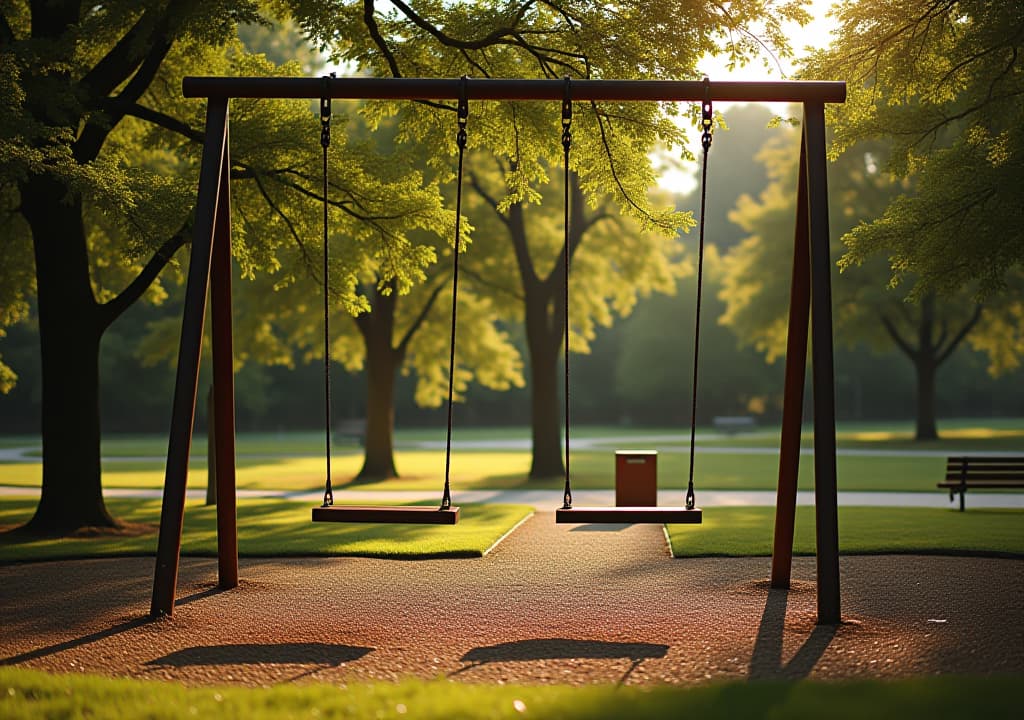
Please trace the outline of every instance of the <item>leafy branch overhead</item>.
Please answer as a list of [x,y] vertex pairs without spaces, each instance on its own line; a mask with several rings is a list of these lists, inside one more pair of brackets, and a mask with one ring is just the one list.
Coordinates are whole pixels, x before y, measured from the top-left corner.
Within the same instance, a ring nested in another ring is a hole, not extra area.
[[932,291],[949,292],[977,281],[978,297],[984,299],[1006,287],[1007,272],[1024,264],[1024,208],[1018,191],[1024,179],[1024,82],[1020,55],[1024,41],[1024,4],[983,0],[877,1],[847,2],[838,9],[839,31],[831,47],[812,56],[806,63],[805,76],[846,79],[850,86],[846,104],[830,108],[835,134],[834,153],[845,152],[864,139],[887,137],[893,142],[888,168],[895,176],[915,178],[913,189],[895,198],[878,218],[856,227],[844,239],[849,249],[841,262],[846,267],[877,253],[889,254],[894,284],[916,273],[915,298]]

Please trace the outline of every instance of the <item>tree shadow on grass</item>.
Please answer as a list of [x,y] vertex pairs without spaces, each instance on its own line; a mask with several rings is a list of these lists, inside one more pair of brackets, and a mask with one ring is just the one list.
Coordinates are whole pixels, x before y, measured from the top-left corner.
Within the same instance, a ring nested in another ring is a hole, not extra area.
[[664,658],[670,646],[661,644],[614,642],[557,638],[537,638],[477,647],[462,656],[461,661],[469,664],[449,674],[449,678],[464,673],[486,664],[519,661],[593,659],[626,659],[631,663],[617,683],[622,685],[646,658]]
[[269,644],[246,643],[190,647],[181,649],[147,662],[147,666],[166,666],[178,668],[193,666],[238,665],[261,665],[265,664],[315,666],[289,679],[291,681],[310,676],[324,669],[338,667],[346,663],[357,661],[371,652],[373,648],[340,644],[314,643],[273,643]]

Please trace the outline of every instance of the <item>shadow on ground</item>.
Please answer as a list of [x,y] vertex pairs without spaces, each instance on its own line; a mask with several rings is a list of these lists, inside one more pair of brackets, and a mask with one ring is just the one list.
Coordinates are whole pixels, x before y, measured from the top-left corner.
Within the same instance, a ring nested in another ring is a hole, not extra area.
[[519,661],[590,659],[627,659],[632,663],[618,682],[622,685],[645,659],[666,657],[669,645],[646,643],[631,643],[555,638],[542,639],[538,638],[477,647],[462,656],[461,661],[470,664],[451,673],[450,678],[486,664]]

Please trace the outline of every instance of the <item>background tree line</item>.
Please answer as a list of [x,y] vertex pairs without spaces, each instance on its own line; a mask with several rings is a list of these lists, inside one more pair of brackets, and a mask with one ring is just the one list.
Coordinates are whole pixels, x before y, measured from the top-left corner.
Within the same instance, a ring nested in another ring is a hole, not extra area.
[[[365,103],[338,112],[327,199],[319,196],[315,118],[302,103],[237,101],[232,106],[234,258],[239,273],[236,360],[252,393],[251,420],[288,404],[272,397],[284,368],[303,367],[319,356],[316,295],[325,282],[316,266],[319,202],[329,203],[333,312],[346,330],[331,340],[333,354],[349,371],[365,370],[367,436],[364,476],[393,475],[392,434],[399,391],[427,407],[438,404],[448,367],[439,361],[449,261],[455,243],[468,249],[456,391],[474,413],[490,405],[486,387],[527,395],[533,445],[532,477],[560,474],[557,363],[562,331],[568,330],[582,360],[583,420],[618,404],[618,422],[680,415],[673,393],[690,331],[693,207],[649,192],[655,181],[654,150],[684,145],[680,109],[649,103],[577,103],[570,166],[562,170],[558,115],[540,103],[477,103],[470,125],[467,220],[461,237],[453,238],[454,106],[443,103]],[[184,74],[303,75],[314,70],[308,43],[356,72],[382,76],[693,77],[704,53],[745,64],[769,51],[791,55],[782,22],[807,20],[799,0],[755,0],[737,5],[518,0],[448,4],[373,0],[197,3],[187,0],[103,3],[26,0],[4,4],[0,19],[0,201],[4,263],[0,267],[0,332],[7,332],[0,359],[0,390],[11,392],[26,329],[38,339],[37,385],[27,369],[5,405],[37,401],[43,440],[43,493],[32,527],[48,531],[115,523],[103,506],[99,457],[105,373],[130,354],[157,362],[175,342],[174,304],[188,252],[202,122],[202,105],[179,97]],[[1013,373],[1024,349],[1019,184],[1023,168],[1019,54],[1024,17],[1020,4],[938,0],[927,3],[842,2],[837,10],[841,28],[831,47],[804,59],[803,76],[847,79],[850,102],[830,109],[838,178],[833,209],[835,255],[846,279],[837,297],[839,339],[854,353],[895,346],[911,363],[919,438],[934,436],[937,397],[951,386],[939,374],[966,344],[985,353],[990,373]],[[777,355],[788,220],[792,218],[793,137],[784,133],[767,145],[737,142],[739,161],[718,163],[747,175],[726,180],[736,192],[710,209],[721,235],[709,257],[710,308],[742,341],[738,350],[728,328],[715,328],[704,361],[722,385],[710,385],[701,411],[773,414],[772,371],[754,360]],[[560,190],[570,194],[573,299],[568,329],[560,311]],[[859,398],[869,386],[838,366]],[[134,349],[131,314],[147,335]],[[722,213],[741,228],[729,238]],[[653,413],[640,401],[654,394]]]
[[[705,302],[699,422],[708,423],[716,415],[752,414],[767,423],[780,417],[782,363],[767,364],[762,353],[742,341],[758,336],[753,327],[743,333],[721,322],[730,303],[719,296],[725,291],[727,261],[737,258],[748,231],[738,222],[753,211],[750,204],[770,187],[767,162],[795,163],[792,146],[779,153],[779,138],[790,138],[788,131],[768,128],[772,113],[762,106],[752,105],[729,108],[723,118],[728,129],[717,133],[710,169],[709,233],[714,249],[709,255]],[[692,276],[678,280],[675,294],[641,298],[630,316],[596,332],[588,354],[573,356],[574,417],[581,423],[675,426],[688,424],[695,282]],[[174,376],[162,350],[147,358],[140,353],[138,340],[152,335],[153,328],[180,324],[180,298],[176,297],[161,306],[139,304],[105,335],[100,358],[103,382],[102,413],[106,432],[166,432]],[[859,335],[840,328],[837,352],[837,412],[843,420],[912,420],[916,412],[916,381],[913,365],[887,337],[881,322]],[[242,431],[318,430],[323,377],[317,361],[287,367],[250,363],[241,368],[237,380],[238,425]],[[943,365],[937,379],[935,412],[938,417],[1016,416],[1024,404],[1024,386],[1021,370],[991,377],[989,356],[967,342]],[[36,433],[39,426],[38,343],[30,325],[13,327],[4,343],[5,355],[19,374],[19,383],[10,394],[1,398],[0,433]],[[493,390],[473,386],[456,409],[456,425],[526,426],[530,419],[529,396],[525,387]],[[394,414],[398,426],[443,428],[444,407],[425,407],[417,401],[417,377],[399,376],[395,390]],[[867,217],[870,209],[848,209],[847,201],[870,202],[867,193],[843,191],[857,179],[846,161],[830,167],[836,249],[850,218]],[[338,367],[333,374],[335,414],[343,418],[366,418],[366,374]],[[781,233],[769,239],[779,251],[771,264],[757,267],[762,282],[773,277],[788,286],[790,199],[780,213]],[[838,303],[854,302],[863,282],[852,283],[850,274],[836,278]],[[884,294],[887,269],[876,264],[869,285]],[[521,328],[509,324],[510,343],[524,353]],[[675,199],[680,209],[692,209],[698,200],[695,192]],[[443,321],[430,329],[448,340]],[[790,195],[796,179],[786,176]],[[200,422],[205,422],[205,408],[200,407]],[[317,289],[309,288],[311,303]]]

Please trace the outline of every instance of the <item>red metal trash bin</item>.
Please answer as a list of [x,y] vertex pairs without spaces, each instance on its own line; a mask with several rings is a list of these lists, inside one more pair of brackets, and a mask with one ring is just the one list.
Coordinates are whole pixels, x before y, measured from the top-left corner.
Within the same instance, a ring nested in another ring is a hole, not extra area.
[[615,506],[657,506],[657,451],[649,450],[616,450],[615,467]]

